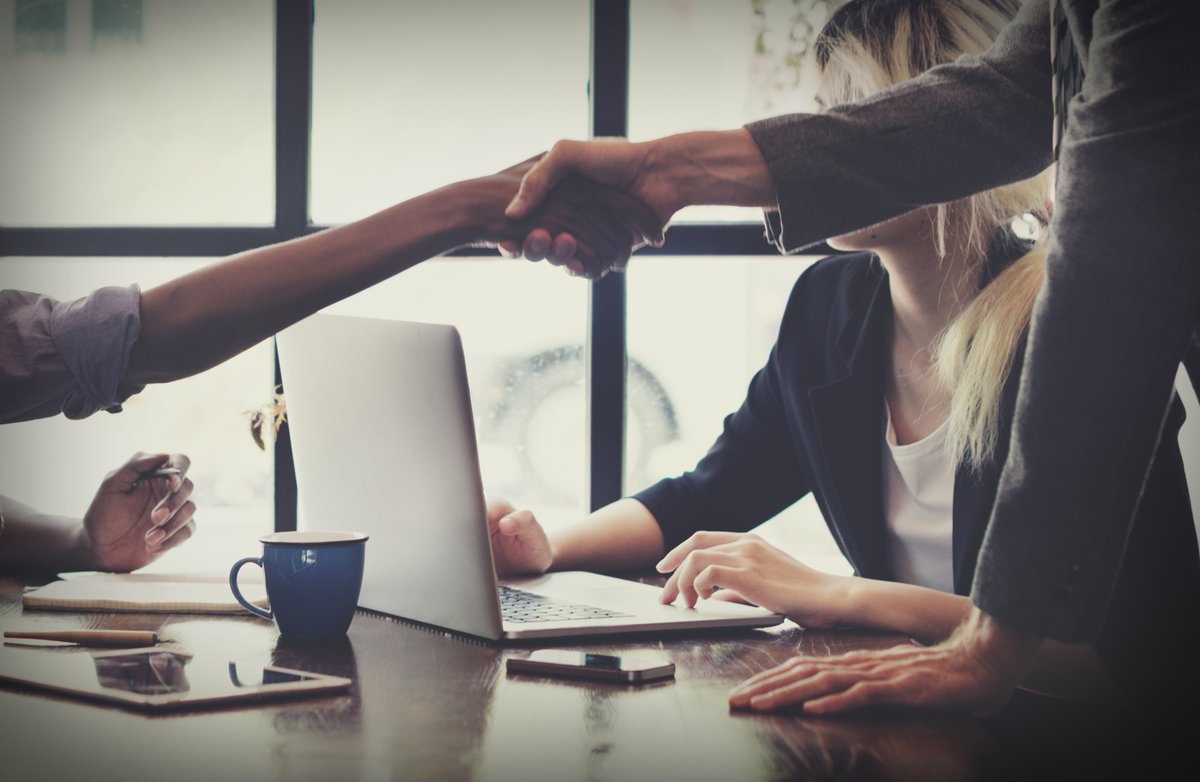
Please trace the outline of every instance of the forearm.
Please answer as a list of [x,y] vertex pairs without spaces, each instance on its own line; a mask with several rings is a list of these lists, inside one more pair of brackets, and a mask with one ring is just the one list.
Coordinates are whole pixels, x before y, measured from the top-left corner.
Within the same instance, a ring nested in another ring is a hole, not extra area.
[[671,189],[672,212],[687,206],[712,205],[770,207],[775,205],[775,194],[767,167],[757,145],[745,128],[725,131],[704,131],[675,134],[647,143],[645,175],[668,184]]
[[656,521],[644,505],[634,499],[621,499],[594,512],[578,522],[554,531],[549,536],[553,554],[551,570],[582,570],[609,571],[652,567],[665,553],[663,537]]
[[229,358],[317,310],[402,271],[423,260],[478,238],[487,228],[481,198],[469,182],[461,182],[406,201],[360,221],[276,245],[249,251],[150,289],[142,295],[142,332],[132,351],[126,384],[166,382],[200,372]]
[[0,497],[0,513],[2,520],[0,531],[0,571],[21,571],[39,573],[92,569],[92,559],[86,531],[79,519],[44,514],[28,506],[6,497]]
[[791,114],[759,120],[747,126],[767,163],[775,186],[778,213],[769,214],[769,236],[783,252],[792,252],[833,236],[873,224],[924,205],[947,202],[1037,174],[1051,162],[1052,110],[1047,0],[1029,0],[986,53],[939,66],[859,103],[843,105],[819,114]]
[[945,639],[969,616],[972,602],[965,597],[909,584],[855,577],[846,577],[842,607],[837,616],[841,624],[858,625],[905,634],[924,643],[932,643]]

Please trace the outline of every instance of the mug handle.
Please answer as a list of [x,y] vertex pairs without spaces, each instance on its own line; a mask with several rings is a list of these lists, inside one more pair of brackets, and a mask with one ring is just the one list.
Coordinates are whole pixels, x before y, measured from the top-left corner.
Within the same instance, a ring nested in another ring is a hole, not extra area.
[[261,558],[247,557],[238,561],[232,566],[229,577],[229,584],[236,600],[251,613],[264,619],[273,620],[272,612],[261,608],[253,604],[244,598],[239,589],[237,581],[238,573],[244,565],[253,563],[261,568],[264,564]]

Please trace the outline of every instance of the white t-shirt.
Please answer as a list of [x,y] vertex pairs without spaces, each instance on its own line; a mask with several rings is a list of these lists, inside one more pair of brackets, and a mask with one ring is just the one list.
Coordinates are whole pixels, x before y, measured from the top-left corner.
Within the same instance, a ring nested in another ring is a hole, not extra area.
[[890,557],[895,575],[900,581],[953,593],[952,545],[954,470],[945,448],[948,424],[944,421],[934,432],[921,440],[907,445],[897,445],[889,409],[884,447],[883,470],[884,503]]

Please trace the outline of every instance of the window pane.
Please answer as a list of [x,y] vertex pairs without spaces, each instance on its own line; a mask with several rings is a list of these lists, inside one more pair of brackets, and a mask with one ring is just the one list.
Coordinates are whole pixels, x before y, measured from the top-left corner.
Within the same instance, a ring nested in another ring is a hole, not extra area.
[[579,518],[584,508],[586,477],[586,418],[583,351],[588,307],[588,285],[548,265],[488,258],[428,262],[329,308],[330,313],[454,324],[462,337],[475,416],[483,482],[488,494],[507,498],[517,506],[533,510],[547,526]]
[[0,0],[0,199],[0,223],[7,225],[258,224],[273,222],[273,28],[273,2],[263,0]]
[[447,0],[443,2],[407,3],[372,0],[317,0],[314,36],[314,74],[311,214],[317,224],[345,222],[447,183],[500,170],[542,151],[560,137],[585,137],[588,131],[589,0],[527,0],[499,3],[492,0]]
[[[171,384],[153,385],[128,400],[120,414],[100,412],[78,422],[61,417],[3,426],[0,435],[0,492],[50,513],[79,517],[84,513],[105,474],[124,463],[134,452],[182,452],[192,460],[189,475],[195,484],[197,533],[191,541],[149,566],[153,569],[221,571],[237,556],[262,550],[255,538],[273,528],[273,452],[260,450],[250,437],[248,412],[272,400],[273,355],[270,343],[265,342],[211,370]],[[204,260],[4,259],[0,263],[4,287],[36,291],[69,301],[101,286],[137,283],[144,289],[204,265]]]
[[[628,275],[628,377],[625,493],[633,493],[664,477],[673,476],[692,468],[720,434],[724,418],[742,404],[750,378],[767,362],[792,285],[812,257],[768,258],[654,257],[630,264]],[[830,572],[850,572],[810,495],[765,524],[760,533],[812,566]],[[682,281],[686,281],[686,295],[680,295]]]
[[[678,132],[702,129],[732,129],[756,119],[798,111],[815,111],[816,74],[809,45],[836,0],[631,0],[629,137],[640,141]],[[756,210],[721,207],[692,207],[681,212],[676,221],[727,221],[760,222],[761,214]]]

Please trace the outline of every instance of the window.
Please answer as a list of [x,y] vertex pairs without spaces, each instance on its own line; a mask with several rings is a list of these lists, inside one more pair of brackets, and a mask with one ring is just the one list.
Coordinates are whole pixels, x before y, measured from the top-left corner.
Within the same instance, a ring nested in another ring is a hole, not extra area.
[[[0,224],[7,226],[76,226],[265,225],[273,221],[272,184],[272,3],[268,0],[227,0],[199,3],[183,0],[107,1],[69,0],[65,2],[18,2],[15,7],[16,46],[0,41],[0,107]],[[0,2],[0,14],[14,15],[14,6]]]
[[[389,3],[372,0],[44,0],[0,0],[0,271],[5,285],[72,297],[104,284],[153,284],[216,257],[348,221],[448,182],[506,167],[548,147],[556,138],[619,134],[643,139],[694,127],[730,127],[805,103],[805,25],[819,26],[830,0],[538,0]],[[486,487],[558,524],[696,462],[766,356],[792,281],[811,258],[780,259],[764,240],[760,214],[752,210],[709,209],[682,214],[664,248],[636,257],[628,273],[585,284],[549,267],[466,252],[429,262],[331,308],[335,312],[455,323],[463,332]],[[59,513],[81,513],[100,477],[135,450],[185,450],[192,458],[201,534],[174,557],[210,567],[206,544],[227,562],[229,536],[253,547],[253,534],[296,523],[295,495],[285,437],[276,453],[262,453],[251,442],[245,412],[269,401],[274,378],[269,343],[220,368],[136,398],[121,415],[7,426],[0,447],[6,467],[0,487]],[[810,508],[804,521],[783,520],[779,538],[812,547],[833,546]],[[52,461],[72,480],[33,477],[34,466]],[[35,461],[14,456],[42,439]]]

